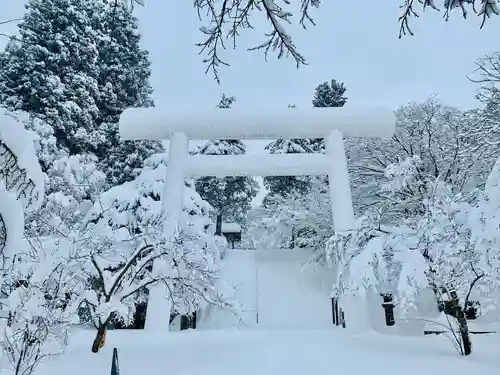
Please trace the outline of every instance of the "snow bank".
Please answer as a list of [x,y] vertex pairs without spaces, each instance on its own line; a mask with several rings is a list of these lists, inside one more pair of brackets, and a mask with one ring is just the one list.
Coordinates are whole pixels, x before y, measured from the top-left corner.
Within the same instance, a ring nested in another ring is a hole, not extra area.
[[327,108],[277,109],[256,111],[252,109],[243,110],[223,109],[198,110],[190,112],[183,112],[171,110],[167,111],[159,106],[151,108],[131,108],[124,111],[120,119],[120,133],[121,137],[128,140],[147,139],[169,139],[177,132],[185,133],[191,140],[231,139],[321,138],[325,137],[334,129],[340,130],[345,136],[362,137],[387,137],[392,136],[395,126],[395,118],[392,110],[387,110],[379,108],[359,109],[346,107],[334,108]]

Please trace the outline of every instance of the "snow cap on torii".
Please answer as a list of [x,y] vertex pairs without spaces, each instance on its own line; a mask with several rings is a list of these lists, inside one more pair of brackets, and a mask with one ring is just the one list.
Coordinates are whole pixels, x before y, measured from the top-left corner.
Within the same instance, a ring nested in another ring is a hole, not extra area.
[[326,137],[334,130],[339,130],[344,136],[355,137],[389,137],[393,135],[395,128],[395,117],[393,111],[380,108],[367,108],[363,109],[346,107],[328,108],[308,108],[304,109],[288,108],[268,110],[243,109],[221,109],[217,108],[205,110],[196,109],[190,112],[163,109],[158,107],[151,108],[130,108],[124,111],[120,118],[120,136],[126,140],[156,140],[161,139],[168,140],[176,133],[184,133],[190,139],[198,140],[227,139],[251,139],[322,138]]

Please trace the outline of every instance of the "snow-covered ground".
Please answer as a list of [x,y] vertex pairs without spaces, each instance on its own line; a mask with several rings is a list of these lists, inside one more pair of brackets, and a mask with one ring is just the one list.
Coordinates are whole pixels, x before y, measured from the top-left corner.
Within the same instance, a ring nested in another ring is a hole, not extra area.
[[[181,332],[141,331],[110,331],[104,348],[97,354],[92,354],[90,348],[96,331],[81,328],[71,331],[69,347],[63,355],[39,366],[33,375],[68,375],[109,374],[113,347],[118,348],[120,375],[150,374],[201,375],[295,375],[313,374],[386,375],[411,375],[449,373],[455,375],[498,375],[498,349],[500,345],[500,335],[473,335],[473,355],[461,358],[445,335],[413,336],[383,335],[372,331],[360,333],[332,326],[327,286],[318,270],[301,268],[306,254],[277,251],[229,251],[224,262],[223,275],[237,287],[237,293],[244,310],[241,324],[230,314],[213,311],[201,315],[198,329]],[[259,310],[259,325],[255,322]]]
[[441,374],[466,375],[474,374],[489,375],[498,375],[498,350],[500,343],[500,335],[478,335],[473,337],[474,353],[468,357],[459,357],[446,337],[433,335],[419,338],[409,338],[374,334],[351,335],[345,330],[332,328],[320,330],[223,330],[178,332],[167,334],[138,331],[110,331],[106,346],[96,355],[90,352],[94,332],[83,330],[73,333],[71,343],[63,356],[51,362],[41,364],[34,375],[68,375],[109,374],[113,347],[118,347],[120,375],[151,374],[202,375],[271,375],[338,374],[361,375]]

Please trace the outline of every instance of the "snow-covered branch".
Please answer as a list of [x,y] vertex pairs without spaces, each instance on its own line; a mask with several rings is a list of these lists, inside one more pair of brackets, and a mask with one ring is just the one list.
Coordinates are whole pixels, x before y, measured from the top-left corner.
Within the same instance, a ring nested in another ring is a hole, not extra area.
[[[443,4],[444,12],[443,17],[447,22],[453,9],[459,8],[464,19],[468,17],[468,9],[472,9],[481,19],[480,29],[484,27],[486,20],[492,16],[500,14],[500,11],[497,0],[444,0]],[[409,24],[411,18],[418,18],[420,8],[423,12],[427,8],[440,11],[435,0],[404,0],[404,2],[400,7],[402,11],[399,20],[400,25],[399,38],[402,38],[405,34],[414,35],[414,34]]]
[[[219,2],[214,0],[195,0],[194,5],[201,20],[204,16],[208,21],[208,25],[201,27],[201,31],[205,36],[205,40],[197,44],[200,48],[200,53],[208,55],[203,61],[208,64],[207,70],[212,72],[215,79],[219,82],[219,69],[221,65],[230,65],[220,58],[220,50],[226,48],[224,40],[228,38],[232,40],[234,48],[236,45],[236,39],[244,29],[254,28],[251,20],[259,12],[263,12],[271,27],[270,33],[265,34],[268,40],[248,50],[264,50],[266,57],[270,51],[277,51],[278,58],[287,57],[292,57],[298,66],[306,63],[305,58],[299,53],[290,36],[283,26],[284,23],[291,24],[293,15],[290,10],[286,10],[279,6],[275,0],[223,0]],[[300,19],[299,23],[305,28],[307,22],[315,23],[309,12],[311,7],[318,7],[321,2],[317,0],[301,0]]]

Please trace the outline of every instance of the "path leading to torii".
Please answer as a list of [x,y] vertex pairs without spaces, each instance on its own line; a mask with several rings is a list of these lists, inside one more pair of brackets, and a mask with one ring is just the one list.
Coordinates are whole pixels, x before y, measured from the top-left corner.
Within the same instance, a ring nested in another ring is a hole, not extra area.
[[331,302],[330,298],[331,282],[327,269],[312,265],[306,267],[306,262],[310,259],[311,253],[307,251],[267,250],[228,250],[226,257],[222,262],[221,277],[236,288],[236,297],[242,305],[242,312],[240,321],[229,312],[212,308],[200,313],[197,329],[223,329],[227,328],[274,329],[307,329],[332,328]]

